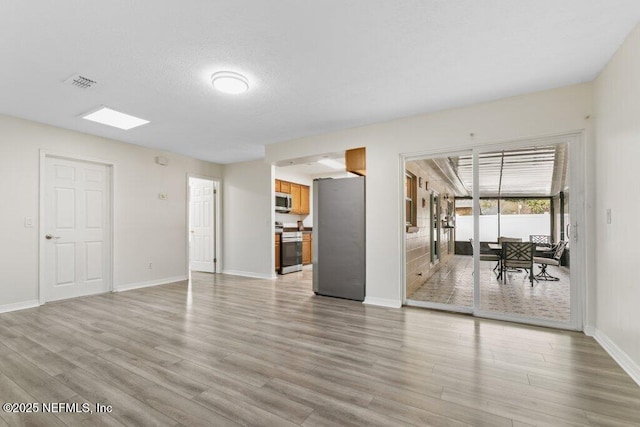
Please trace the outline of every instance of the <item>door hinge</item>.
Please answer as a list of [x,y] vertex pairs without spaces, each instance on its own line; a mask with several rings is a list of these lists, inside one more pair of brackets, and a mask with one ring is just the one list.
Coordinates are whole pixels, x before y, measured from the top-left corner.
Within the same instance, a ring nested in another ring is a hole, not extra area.
[[213,192],[214,195],[217,194],[217,189],[214,189]]
[[217,263],[217,258],[214,258],[213,261],[215,263]]

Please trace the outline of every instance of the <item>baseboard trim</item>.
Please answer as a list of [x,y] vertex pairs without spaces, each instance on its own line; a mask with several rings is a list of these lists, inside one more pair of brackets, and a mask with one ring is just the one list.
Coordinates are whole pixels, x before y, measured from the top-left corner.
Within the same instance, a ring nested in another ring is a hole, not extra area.
[[0,305],[0,313],[10,312],[15,311],[32,308],[40,306],[39,300],[29,300],[26,301],[15,303]]
[[593,338],[596,332],[596,328],[590,325],[586,325],[584,328],[584,334]]
[[[604,333],[596,328],[592,328],[594,331],[593,337],[605,350],[636,383],[640,386],[640,366]],[[586,334],[586,327],[585,332]]]
[[401,308],[402,304],[400,300],[389,299],[370,297],[365,297],[364,304],[378,306],[394,308]]
[[187,276],[178,276],[174,277],[149,281],[120,285],[113,291],[120,292],[137,289],[155,286],[167,284],[182,281],[188,280]]
[[223,270],[222,273],[223,274],[253,278],[270,280],[278,277],[274,274],[276,273],[266,274],[251,272],[232,270]]

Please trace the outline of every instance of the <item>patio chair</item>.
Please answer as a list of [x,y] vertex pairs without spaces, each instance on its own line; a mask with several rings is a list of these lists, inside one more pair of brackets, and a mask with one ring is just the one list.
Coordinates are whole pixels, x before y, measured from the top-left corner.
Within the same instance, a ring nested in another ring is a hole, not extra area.
[[[507,237],[501,236],[498,239],[498,243],[501,247],[503,243],[504,242],[522,242],[522,238]],[[497,277],[498,277],[499,280],[502,276],[503,270],[505,270],[505,268],[502,264],[502,251],[501,251],[497,254],[500,258],[500,260],[496,266],[496,268],[500,267],[500,271]]]
[[538,246],[544,246],[549,247],[553,246],[552,239],[550,235],[530,235],[529,237],[529,241],[535,245]]
[[560,241],[556,247],[552,257],[551,258],[545,257],[534,257],[534,262],[540,265],[541,271],[535,276],[537,280],[553,281],[557,281],[561,280],[558,277],[550,275],[547,271],[548,265],[559,266],[560,264],[560,260],[563,254],[566,247],[567,243],[566,241]]
[[501,246],[503,242],[522,242],[522,238],[505,237],[501,236],[498,238],[498,242]]
[[[523,269],[528,272],[528,274],[532,287],[534,282],[533,269],[533,258],[534,245],[530,242],[518,242],[504,241],[502,244],[502,263],[504,269],[512,268]],[[503,282],[506,282],[508,274],[504,271],[503,278]]]

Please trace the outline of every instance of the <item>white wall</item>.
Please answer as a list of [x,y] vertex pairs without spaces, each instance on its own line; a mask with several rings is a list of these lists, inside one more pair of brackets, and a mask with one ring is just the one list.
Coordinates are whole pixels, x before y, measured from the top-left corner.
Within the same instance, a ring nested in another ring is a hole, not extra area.
[[222,188],[223,204],[223,273],[265,278],[275,278],[274,268],[275,264],[274,253],[274,227],[275,209],[273,197],[273,176],[272,167],[263,161],[255,161],[224,165],[224,179]]
[[481,144],[554,134],[586,129],[586,139],[590,139],[590,122],[584,118],[592,112],[592,84],[582,84],[563,88],[521,96],[468,107],[411,117],[323,135],[268,145],[266,149],[266,159],[269,163],[327,152],[334,152],[362,146],[367,148],[367,277],[366,302],[399,306],[402,299],[401,285],[402,245],[402,208],[400,204],[402,188],[399,155],[404,154],[433,153],[465,148]]
[[[637,187],[640,177],[638,165],[640,152],[640,27],[636,27],[595,82],[596,156],[595,164],[597,193],[596,204],[596,258],[597,290],[594,301],[596,308],[596,337],[605,343],[613,344],[619,352],[617,360],[623,364],[626,356],[629,370],[635,369],[635,378],[640,384],[640,288],[636,263],[640,257],[640,199],[637,194]],[[611,224],[606,224],[606,209],[611,209]]]
[[[529,241],[531,235],[549,235],[551,226],[550,223],[550,215],[548,214],[522,214],[518,215],[514,214],[508,215],[504,214],[500,216],[500,235],[506,237],[522,238],[524,242]],[[498,214],[493,215],[481,215],[479,218],[479,240],[482,242],[497,242],[498,237]],[[473,238],[473,215],[456,215],[455,229],[457,241],[467,241]]]
[[[186,201],[187,173],[191,173],[217,177],[221,176],[221,168],[217,165],[169,153],[149,149],[6,116],[0,115],[0,198],[2,205],[0,212],[0,234],[5,242],[0,247],[0,308],[38,300],[38,260],[39,174],[40,148],[52,152],[99,159],[115,163],[114,284],[117,289],[146,283],[186,277]],[[156,155],[167,157],[170,162],[167,167],[153,163]],[[34,228],[24,228],[24,217],[33,217]],[[158,195],[161,191],[168,194],[168,200],[159,200]],[[149,261],[153,262],[153,269],[146,268]]]

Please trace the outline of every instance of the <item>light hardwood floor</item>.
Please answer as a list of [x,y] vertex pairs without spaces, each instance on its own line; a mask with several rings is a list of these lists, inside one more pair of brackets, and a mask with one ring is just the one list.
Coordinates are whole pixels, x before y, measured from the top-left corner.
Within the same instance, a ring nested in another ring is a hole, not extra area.
[[107,294],[47,304],[38,308],[0,315],[0,401],[5,402],[87,402],[113,405],[110,414],[82,414],[72,413],[16,415],[0,411],[0,425],[260,425],[350,426],[451,425],[519,426],[539,425],[640,425],[640,389],[593,340],[579,333],[524,326],[414,308],[387,309],[344,300],[313,296],[309,270],[272,281],[195,273],[191,281],[113,294]]

